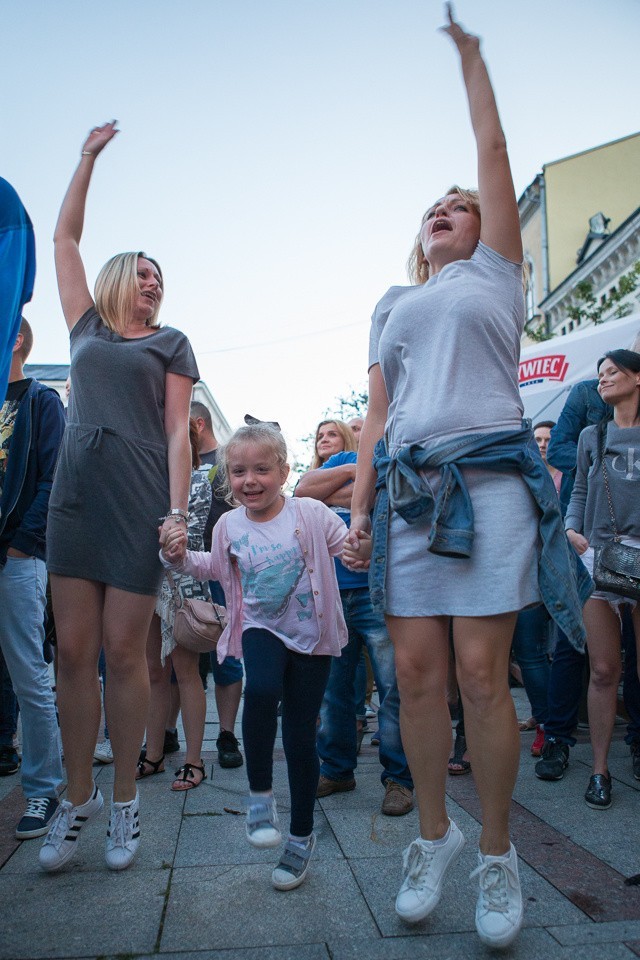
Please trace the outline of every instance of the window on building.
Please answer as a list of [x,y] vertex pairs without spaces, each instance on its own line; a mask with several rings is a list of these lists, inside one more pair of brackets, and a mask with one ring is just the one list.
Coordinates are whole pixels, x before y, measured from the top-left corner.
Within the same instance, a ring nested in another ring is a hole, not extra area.
[[527,320],[533,319],[537,311],[537,300],[535,286],[535,281],[534,266],[530,257],[525,254],[524,262],[526,282],[525,295],[526,314]]

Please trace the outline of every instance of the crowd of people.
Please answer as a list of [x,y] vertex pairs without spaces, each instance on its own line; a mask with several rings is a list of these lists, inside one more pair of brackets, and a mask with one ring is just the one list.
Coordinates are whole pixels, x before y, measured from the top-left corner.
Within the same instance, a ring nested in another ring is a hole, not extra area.
[[[62,308],[70,333],[71,367],[68,415],[56,393],[23,373],[34,336],[20,311],[31,295],[34,271],[31,224],[14,190],[1,181],[2,243],[13,245],[3,266],[2,374],[9,382],[0,414],[0,775],[21,772],[27,807],[15,833],[19,840],[45,836],[38,862],[48,872],[58,871],[76,855],[80,834],[105,803],[93,775],[93,760],[115,764],[105,855],[110,870],[127,869],[141,844],[139,781],[163,772],[165,755],[174,748],[179,706],[187,749],[171,790],[196,790],[207,776],[202,751],[206,703],[199,655],[175,642],[175,610],[186,597],[224,604],[227,620],[213,659],[221,767],[244,763],[234,731],[243,686],[242,736],[249,787],[245,826],[248,842],[261,849],[284,845],[271,879],[277,890],[292,890],[305,880],[315,846],[315,798],[353,790],[364,723],[365,654],[377,685],[382,813],[402,817],[417,805],[420,835],[406,848],[395,912],[407,923],[421,922],[438,906],[444,881],[466,842],[446,808],[446,777],[473,771],[483,816],[477,864],[476,928],[483,944],[504,948],[516,938],[524,918],[517,855],[510,838],[509,812],[520,756],[520,734],[508,682],[512,658],[518,663],[531,704],[537,777],[560,780],[569,760],[588,649],[588,707],[594,766],[584,799],[595,810],[611,806],[612,783],[607,764],[624,649],[625,693],[634,776],[640,780],[640,691],[636,648],[640,619],[633,595],[594,588],[601,547],[610,541],[640,548],[640,512],[632,483],[640,478],[640,348],[613,350],[598,362],[595,379],[574,387],[557,423],[524,421],[517,374],[524,315],[521,227],[504,136],[479,41],[456,22],[449,7],[445,29],[459,55],[478,157],[478,191],[452,186],[426,210],[409,262],[411,286],[390,288],[375,308],[370,335],[368,408],[364,419],[321,421],[315,433],[313,462],[290,496],[284,495],[290,467],[280,426],[251,417],[219,448],[207,408],[191,399],[199,369],[186,336],[158,322],[164,279],[159,263],[141,251],[115,255],[101,270],[91,295],[80,253],[87,195],[97,158],[118,132],[114,122],[92,129],[63,202],[55,233],[55,258]],[[289,830],[281,829],[273,787],[273,755],[280,714],[291,801]],[[55,702],[46,661],[47,579],[55,624]],[[22,758],[15,752],[16,700],[22,717]],[[98,745],[103,688],[107,738]],[[452,755],[452,709],[461,711]],[[477,384],[470,404],[467,383]]]

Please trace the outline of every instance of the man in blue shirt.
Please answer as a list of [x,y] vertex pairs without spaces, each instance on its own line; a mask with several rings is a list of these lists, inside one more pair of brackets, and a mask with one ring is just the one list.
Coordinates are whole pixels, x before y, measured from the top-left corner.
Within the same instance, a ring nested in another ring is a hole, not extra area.
[[20,328],[22,306],[31,300],[35,276],[35,245],[32,225],[28,215],[14,188],[5,180],[0,177],[0,404],[5,398],[14,345]]
[[[336,572],[349,639],[340,657],[333,658],[330,675],[321,709],[317,742],[321,763],[321,774],[317,794],[318,798],[355,789],[356,783],[354,776],[358,750],[356,712],[357,708],[356,675],[363,646],[367,649],[375,678],[380,704],[378,714],[380,743],[379,754],[382,767],[381,780],[386,790],[381,809],[384,814],[394,816],[404,815],[413,809],[413,784],[402,745],[399,722],[399,704],[393,647],[382,616],[374,612],[370,599],[367,573],[349,571],[336,557]],[[333,455],[320,468],[306,472],[295,489],[295,496],[308,496],[321,500],[336,511],[348,526],[350,522],[350,508],[357,453],[344,451]]]

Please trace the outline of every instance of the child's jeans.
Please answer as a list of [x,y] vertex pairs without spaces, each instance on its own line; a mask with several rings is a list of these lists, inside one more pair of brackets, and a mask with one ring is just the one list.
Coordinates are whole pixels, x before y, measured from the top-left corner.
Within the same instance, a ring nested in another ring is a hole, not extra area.
[[242,728],[249,784],[252,791],[261,792],[272,790],[273,752],[277,729],[277,704],[282,701],[282,740],[287,763],[291,802],[290,833],[295,836],[306,837],[313,831],[313,812],[319,777],[319,760],[316,747],[316,725],[330,670],[331,657],[327,655],[306,655],[291,650],[278,638],[266,629],[251,628],[244,631],[242,640],[246,679]]

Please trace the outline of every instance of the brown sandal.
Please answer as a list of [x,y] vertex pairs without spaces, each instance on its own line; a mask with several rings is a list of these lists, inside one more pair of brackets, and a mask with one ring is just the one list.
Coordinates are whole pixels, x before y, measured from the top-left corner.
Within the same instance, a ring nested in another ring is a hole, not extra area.
[[[137,766],[137,771],[135,779],[138,780],[164,772],[164,768],[163,764],[165,757],[164,753],[158,761],[151,761],[146,755],[140,757]],[[152,769],[147,770],[147,766]]]
[[[171,788],[173,791],[182,792],[198,787],[207,777],[203,763],[201,759],[201,765],[186,763],[176,771],[176,778],[172,784]],[[194,776],[196,772],[201,774],[200,779],[196,780]]]

